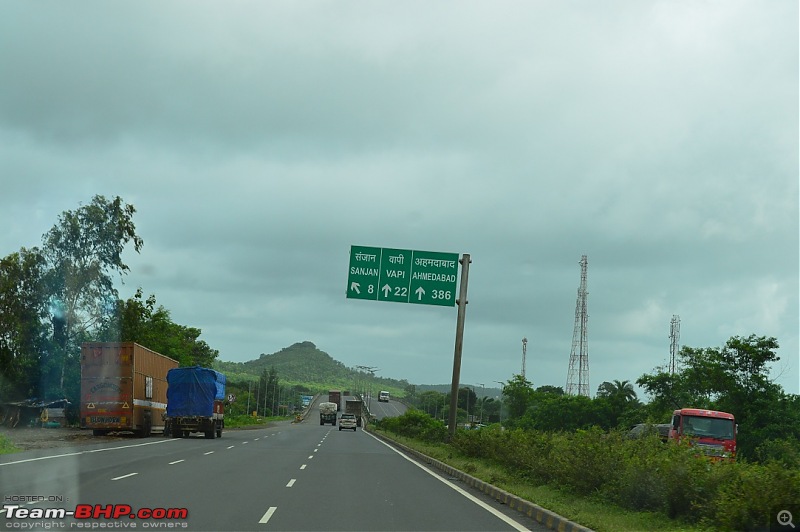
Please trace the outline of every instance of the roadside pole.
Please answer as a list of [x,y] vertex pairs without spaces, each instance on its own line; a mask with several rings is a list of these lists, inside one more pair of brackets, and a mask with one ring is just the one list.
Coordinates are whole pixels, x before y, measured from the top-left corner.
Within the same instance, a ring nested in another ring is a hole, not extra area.
[[463,254],[459,262],[462,264],[459,292],[459,296],[456,302],[458,307],[453,370],[449,418],[449,435],[451,439],[455,434],[457,422],[457,414],[458,394],[460,374],[463,343],[463,336],[466,306],[468,302],[467,297],[468,272],[471,261],[470,254]]

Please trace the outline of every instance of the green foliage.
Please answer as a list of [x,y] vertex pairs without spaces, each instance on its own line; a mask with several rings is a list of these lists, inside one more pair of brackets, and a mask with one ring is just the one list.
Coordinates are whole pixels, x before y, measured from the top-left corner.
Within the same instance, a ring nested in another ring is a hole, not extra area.
[[453,452],[471,459],[501,465],[513,477],[531,484],[545,483],[566,490],[575,495],[597,498],[630,510],[658,512],[673,519],[698,523],[715,529],[730,530],[744,530],[767,526],[773,508],[800,500],[800,470],[775,462],[765,465],[731,462],[712,462],[697,456],[691,447],[670,442],[664,443],[655,435],[638,439],[628,439],[619,431],[606,432],[596,428],[571,432],[548,432],[518,429],[502,430],[498,427],[490,427],[477,431],[458,431],[449,445]]
[[66,393],[67,366],[76,366],[78,346],[92,331],[100,326],[117,295],[112,276],[125,274],[130,269],[121,259],[122,252],[127,244],[132,241],[136,252],[140,251],[144,241],[136,234],[132,219],[135,209],[117,197],[110,201],[98,195],[93,197],[91,203],[74,211],[66,211],[60,216],[57,224],[45,234],[42,251],[48,270],[45,276],[51,305],[51,318],[53,338],[53,356],[56,368],[55,382],[48,382],[48,386]]
[[156,307],[156,299],[153,294],[143,301],[142,289],[138,288],[133,297],[125,301],[117,300],[115,310],[97,335],[99,341],[132,341],[178,361],[181,366],[194,366],[211,367],[218,355],[218,351],[210,348],[206,342],[199,339],[201,329],[183,326],[175,323],[171,320],[169,311],[162,306]]
[[523,416],[528,408],[531,399],[534,393],[532,383],[526,380],[524,376],[520,375],[514,375],[503,387],[503,395],[509,417],[511,422]]
[[737,463],[731,469],[729,477],[719,484],[713,497],[698,502],[697,509],[702,517],[702,522],[719,530],[735,531],[740,530],[767,529],[776,516],[775,509],[795,506],[800,499],[800,469],[787,469],[775,462],[765,466],[745,463]]
[[110,200],[98,195],[93,197],[91,203],[76,210],[63,212],[57,223],[44,235],[42,249],[23,249],[0,260],[0,397],[6,400],[28,397],[49,399],[66,398],[77,404],[80,384],[80,344],[85,341],[133,341],[178,360],[184,365],[211,366],[218,353],[198,338],[201,330],[175,324],[164,307],[155,308],[154,295],[142,302],[141,291],[126,302],[118,301],[113,276],[126,274],[130,269],[122,260],[122,252],[131,244],[138,253],[143,244],[133,225],[134,208],[117,197]]
[[21,450],[15,446],[10,440],[3,435],[0,435],[0,455],[7,454],[15,453]]
[[769,364],[780,360],[776,353],[778,345],[777,339],[751,335],[747,337],[731,337],[722,348],[692,348],[685,345],[680,352],[680,371],[672,375],[662,370],[653,375],[643,375],[637,381],[653,398],[649,408],[651,412],[660,412],[665,419],[673,408],[690,407],[715,409],[732,413],[739,424],[738,455],[748,459],[758,459],[756,448],[762,443],[769,440],[800,438],[800,400],[796,397],[787,396],[779,386],[769,380]]
[[39,362],[48,349],[47,329],[43,321],[47,314],[47,304],[48,296],[43,279],[45,263],[44,258],[38,249],[27,250],[24,248],[0,260],[0,397],[23,398],[31,396],[38,385],[40,377]]
[[425,442],[444,442],[448,433],[445,424],[416,409],[409,409],[403,415],[395,417],[385,418],[379,422],[379,427],[384,430],[403,436],[416,439]]

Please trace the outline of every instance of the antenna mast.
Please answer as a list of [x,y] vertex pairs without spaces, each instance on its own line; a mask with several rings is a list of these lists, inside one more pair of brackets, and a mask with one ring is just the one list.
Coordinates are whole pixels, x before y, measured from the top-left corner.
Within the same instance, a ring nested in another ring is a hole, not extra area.
[[670,374],[674,374],[677,369],[676,362],[676,358],[679,351],[680,333],[680,317],[674,314],[671,320],[670,331]]
[[581,269],[581,279],[577,297],[573,338],[566,389],[566,395],[576,395],[589,397],[588,343],[587,338],[587,320],[588,316],[587,309],[587,256],[583,254],[580,261]]
[[522,374],[523,379],[525,379],[526,373],[526,357],[527,339],[525,336],[522,340],[522,371],[521,376]]

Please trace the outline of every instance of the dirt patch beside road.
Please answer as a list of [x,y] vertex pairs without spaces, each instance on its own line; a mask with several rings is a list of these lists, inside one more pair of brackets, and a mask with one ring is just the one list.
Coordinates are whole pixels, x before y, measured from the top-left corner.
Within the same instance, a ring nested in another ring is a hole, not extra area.
[[91,430],[83,430],[76,428],[57,428],[19,427],[10,429],[6,427],[0,427],[0,434],[21,450],[48,449],[111,441],[119,441],[133,436],[117,435],[94,436]]

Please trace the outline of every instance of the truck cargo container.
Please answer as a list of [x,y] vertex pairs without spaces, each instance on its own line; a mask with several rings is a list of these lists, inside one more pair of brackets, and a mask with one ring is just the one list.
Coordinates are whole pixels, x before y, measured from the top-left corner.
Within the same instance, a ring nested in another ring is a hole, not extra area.
[[359,399],[347,399],[345,402],[345,413],[352,414],[356,417],[356,423],[358,427],[362,426],[363,405],[363,401]]
[[167,383],[166,432],[175,437],[187,437],[192,433],[200,432],[210,439],[221,437],[224,426],[224,406],[226,378],[224,374],[208,368],[193,366],[194,367],[172,368],[167,374]]
[[138,344],[131,342],[88,342],[81,345],[81,370],[80,427],[86,429],[92,429],[94,436],[116,431],[130,431],[146,438],[153,432],[164,432],[163,414],[167,404],[167,386],[166,377],[169,370],[178,367],[178,362]]
[[328,402],[335,403],[337,411],[341,410],[341,399],[342,395],[340,390],[330,390],[328,395],[329,397]]
[[337,412],[336,404],[331,402],[322,402],[319,407],[320,415],[320,425],[324,425],[326,423],[331,423],[331,425],[336,426]]

